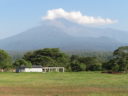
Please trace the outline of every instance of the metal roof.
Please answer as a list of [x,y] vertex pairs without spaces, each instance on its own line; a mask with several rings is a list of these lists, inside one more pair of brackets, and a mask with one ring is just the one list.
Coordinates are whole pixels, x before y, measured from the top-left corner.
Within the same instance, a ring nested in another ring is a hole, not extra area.
[[[42,66],[40,65],[33,65],[29,68],[42,68]],[[25,67],[23,64],[20,68],[28,68],[30,67]]]

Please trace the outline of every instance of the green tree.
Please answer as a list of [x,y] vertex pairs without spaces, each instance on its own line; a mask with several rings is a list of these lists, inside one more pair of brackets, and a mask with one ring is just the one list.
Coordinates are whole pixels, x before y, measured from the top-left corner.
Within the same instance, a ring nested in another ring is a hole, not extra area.
[[0,50],[0,68],[3,69],[7,69],[11,67],[12,67],[12,62],[11,58],[7,52],[3,50]]
[[127,57],[128,57],[128,46],[122,46],[124,47],[120,47],[113,52],[113,56],[117,58],[123,58],[124,56],[124,58]]
[[119,59],[115,58],[112,59],[107,62],[103,63],[102,68],[104,71],[113,72],[111,71],[118,72],[119,70],[119,64],[118,66]]
[[81,71],[85,71],[86,69],[86,65],[83,61],[82,62],[83,58],[77,55],[72,55],[70,59],[71,61],[71,70],[75,72]]
[[20,66],[31,67],[32,66],[31,62],[27,61],[23,59],[17,59],[13,64],[14,67],[17,68],[22,67]]
[[95,57],[86,57],[85,60],[86,66],[86,70],[89,71],[97,71],[101,70],[102,63]]
[[101,65],[103,64],[99,61],[101,60],[99,60],[95,57],[81,57],[76,55],[72,55],[71,58],[71,67],[72,71],[87,71],[85,70],[90,71],[97,71],[101,70]]
[[66,54],[62,52],[57,48],[44,48],[46,49],[42,49],[31,52],[26,53],[23,58],[28,61],[30,61],[33,65],[36,64],[36,65],[49,66],[58,67],[56,66],[68,68],[69,64],[69,58]]
[[124,47],[120,47],[113,52],[113,57],[110,61],[103,65],[103,69],[105,70],[109,70],[110,72],[110,70],[114,72],[123,72],[121,71],[126,72],[128,71],[128,46],[122,46]]
[[71,69],[73,72],[77,72],[82,71],[82,69],[79,63],[71,63]]

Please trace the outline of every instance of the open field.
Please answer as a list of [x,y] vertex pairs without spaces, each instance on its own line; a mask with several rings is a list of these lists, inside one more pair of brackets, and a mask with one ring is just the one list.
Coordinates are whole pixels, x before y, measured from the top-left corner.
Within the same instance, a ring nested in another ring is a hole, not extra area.
[[66,72],[64,73],[0,73],[0,96],[128,96],[128,74],[104,74],[97,72],[86,72],[70,73]]

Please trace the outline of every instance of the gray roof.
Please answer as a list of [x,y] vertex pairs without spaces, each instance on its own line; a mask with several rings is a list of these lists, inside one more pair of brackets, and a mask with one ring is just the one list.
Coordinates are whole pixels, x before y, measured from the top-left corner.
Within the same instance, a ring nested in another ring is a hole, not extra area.
[[42,68],[42,66],[40,65],[32,65],[32,68]]
[[[29,68],[42,68],[42,66],[40,65],[33,65]],[[28,68],[30,67],[25,67],[23,64],[20,68]]]

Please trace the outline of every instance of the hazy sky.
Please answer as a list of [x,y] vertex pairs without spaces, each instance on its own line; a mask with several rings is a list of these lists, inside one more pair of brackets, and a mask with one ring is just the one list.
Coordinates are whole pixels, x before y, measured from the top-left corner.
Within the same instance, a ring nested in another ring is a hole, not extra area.
[[[97,20],[97,18],[101,17],[100,21],[103,23],[111,23],[111,22],[107,22],[111,20],[112,20],[112,22],[112,24],[105,24],[99,27],[113,28],[123,30],[127,30],[128,32],[128,0],[0,0],[0,38],[2,38],[16,34],[17,34],[35,26],[37,26],[41,24],[43,15],[45,17],[51,18],[52,17],[48,16],[47,11],[49,10],[61,8],[68,16],[66,15],[63,16],[63,14],[57,13],[54,12],[54,18],[58,18],[58,16],[55,16],[59,14],[59,16],[73,21],[77,23],[82,23],[82,24],[90,22],[90,21],[86,22],[82,22],[80,21],[85,20],[91,17],[94,17],[92,21],[92,19],[89,19],[92,22],[98,22],[99,24],[99,20]],[[71,19],[75,16],[71,16],[70,12],[78,12],[78,10],[80,14],[77,14],[79,18]],[[119,21],[115,23],[113,23],[113,22],[115,20]],[[110,20],[106,21],[108,20],[105,18],[109,18]],[[81,16],[78,15],[83,15]],[[85,17],[86,15],[86,19]]]

